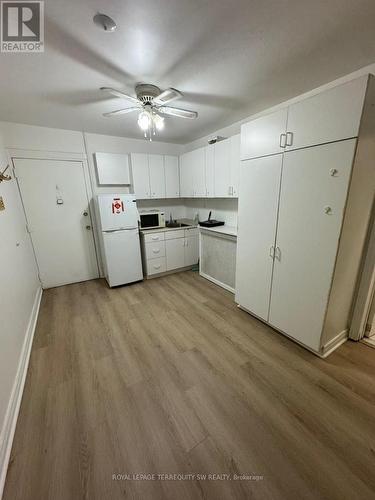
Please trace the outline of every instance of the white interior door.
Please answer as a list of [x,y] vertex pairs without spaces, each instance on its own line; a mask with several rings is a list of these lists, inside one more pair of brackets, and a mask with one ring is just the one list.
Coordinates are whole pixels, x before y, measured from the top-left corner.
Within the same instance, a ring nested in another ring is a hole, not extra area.
[[161,155],[156,155],[150,154],[149,156],[148,154],[150,182],[151,198],[165,198],[166,193],[165,190],[165,182],[164,161],[164,157]]
[[98,277],[98,269],[83,167],[82,162],[72,161],[29,159],[14,159],[15,170],[25,210],[29,229],[38,265],[40,277],[44,288],[93,279]]
[[275,244],[278,203],[282,162],[282,154],[241,162],[241,179],[239,203],[238,235],[237,244],[236,275],[236,302],[248,310],[264,320],[268,320],[269,303],[273,265],[272,248]]
[[321,334],[334,268],[355,148],[356,140],[350,140],[289,152],[284,155],[283,171],[280,195],[279,216],[277,232],[277,244],[272,287],[269,322],[273,325],[314,350],[319,350]]
[[286,133],[287,118],[289,109],[285,108],[276,112],[260,117],[242,125],[241,130],[241,159],[243,160],[279,153],[283,151],[282,145],[286,138],[280,135]]
[[291,105],[288,112],[288,143],[287,150],[299,148],[326,143],[358,136],[359,128],[366,88],[367,76],[349,82]]
[[137,199],[145,199],[151,197],[150,192],[149,166],[148,159],[148,155],[141,153],[135,153],[131,155],[132,175],[134,192]]
[[177,156],[166,155],[164,158],[165,180],[166,198],[176,198],[180,196],[179,177],[179,164]]

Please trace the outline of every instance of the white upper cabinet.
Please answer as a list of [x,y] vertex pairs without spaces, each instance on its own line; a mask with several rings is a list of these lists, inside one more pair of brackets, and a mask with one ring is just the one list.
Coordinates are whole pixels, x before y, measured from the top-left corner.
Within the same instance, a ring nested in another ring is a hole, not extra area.
[[215,150],[214,145],[209,145],[204,148],[205,150],[205,167],[206,189],[206,197],[214,197],[214,180],[215,158]]
[[150,184],[150,188],[151,198],[165,198],[165,185],[164,162],[164,157],[161,155],[156,155],[150,154],[148,156],[149,168]]
[[338,86],[301,101],[290,106],[288,112],[287,137],[286,150],[296,149],[304,147],[326,143],[358,136],[359,128],[366,89],[367,80],[366,76]]
[[230,143],[230,139],[226,139],[215,144],[215,163],[214,186],[215,197],[227,197],[231,196],[230,181],[231,183],[230,170],[230,160],[231,156]]
[[191,153],[186,153],[180,156],[180,197],[193,197],[193,171],[191,161]]
[[242,125],[241,130],[241,158],[242,160],[274,154],[284,151],[286,139],[286,131],[288,111],[286,107],[276,112],[260,117]]
[[95,154],[96,166],[99,185],[130,185],[129,159],[129,154],[117,154],[96,152]]
[[232,197],[238,197],[239,182],[240,168],[240,134],[236,134],[230,138],[230,191]]
[[181,196],[188,197],[238,197],[238,184],[240,160],[240,134],[234,136],[214,144],[203,147],[184,154],[180,158],[180,186]]
[[190,157],[190,161],[192,170],[193,194],[194,197],[206,197],[206,190],[205,167],[205,148],[199,148],[189,153]]
[[165,180],[165,190],[166,198],[178,198],[180,195],[179,163],[178,158],[179,157],[175,156],[166,155],[164,158]]
[[148,155],[140,153],[131,154],[132,171],[134,192],[137,199],[141,199],[150,198],[149,166],[148,165]]

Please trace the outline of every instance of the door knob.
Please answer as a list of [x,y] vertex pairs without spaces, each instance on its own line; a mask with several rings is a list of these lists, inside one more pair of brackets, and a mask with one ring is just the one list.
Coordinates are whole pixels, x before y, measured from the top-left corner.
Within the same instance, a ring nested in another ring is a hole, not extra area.
[[91,226],[90,225],[86,225],[86,228],[87,230],[91,230]]
[[83,213],[83,217],[84,215],[85,217],[88,216],[88,212],[86,211],[84,211]]
[[324,209],[324,212],[327,214],[331,214],[332,212],[332,208],[330,206],[326,206]]
[[336,176],[338,174],[338,170],[336,168],[332,168],[331,170],[330,168],[330,175],[332,176]]

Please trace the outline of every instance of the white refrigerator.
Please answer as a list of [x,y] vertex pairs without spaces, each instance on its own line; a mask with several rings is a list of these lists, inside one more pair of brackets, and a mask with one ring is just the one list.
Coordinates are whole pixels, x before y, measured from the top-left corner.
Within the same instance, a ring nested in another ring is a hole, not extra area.
[[143,279],[140,243],[138,222],[139,218],[135,197],[131,194],[98,195],[97,204],[100,228],[100,233],[101,245],[105,271],[105,276],[110,287],[117,286],[138,281]]

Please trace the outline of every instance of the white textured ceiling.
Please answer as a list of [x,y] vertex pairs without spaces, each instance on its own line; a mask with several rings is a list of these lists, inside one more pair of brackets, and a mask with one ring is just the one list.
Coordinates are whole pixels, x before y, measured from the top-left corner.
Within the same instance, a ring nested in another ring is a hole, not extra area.
[[[375,0],[105,0],[46,0],[46,51],[41,54],[0,54],[0,120],[131,137],[142,137],[136,123],[136,114],[109,119],[101,116],[104,112],[128,106],[127,102],[104,95],[97,89],[102,86],[112,86],[132,94],[136,82],[152,83],[164,88],[171,86],[183,92],[185,98],[173,104],[199,111],[199,118],[193,121],[167,117],[165,130],[159,134],[159,140],[181,143],[186,143],[221,127],[330,81],[375,61]],[[116,20],[119,29],[113,33],[104,33],[91,22],[96,12],[104,12]]]

